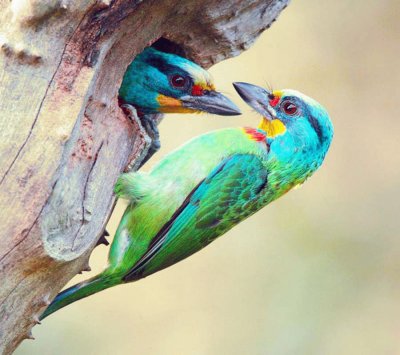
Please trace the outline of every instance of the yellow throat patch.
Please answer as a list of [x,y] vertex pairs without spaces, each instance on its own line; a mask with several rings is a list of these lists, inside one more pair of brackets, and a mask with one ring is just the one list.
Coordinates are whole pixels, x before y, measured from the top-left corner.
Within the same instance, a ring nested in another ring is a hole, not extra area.
[[181,101],[177,99],[160,94],[157,98],[158,103],[159,101],[160,107],[158,110],[159,112],[166,113],[196,113],[197,111],[192,109],[183,107]]
[[286,132],[286,128],[282,121],[278,119],[269,120],[265,118],[262,118],[262,120],[258,126],[258,129],[262,130],[266,132],[268,138],[273,138]]

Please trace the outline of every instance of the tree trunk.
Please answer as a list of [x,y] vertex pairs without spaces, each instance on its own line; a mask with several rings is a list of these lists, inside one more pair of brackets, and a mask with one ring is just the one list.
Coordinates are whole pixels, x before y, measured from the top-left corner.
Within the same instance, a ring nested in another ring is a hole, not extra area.
[[260,33],[270,26],[289,0],[186,0],[96,0],[0,0],[0,64],[1,68],[0,115],[0,222],[2,233],[0,240],[0,353],[11,353],[23,339],[31,337],[31,327],[37,323],[38,317],[64,284],[79,272],[87,267],[88,259],[114,207],[113,186],[118,176],[130,162],[141,160],[148,144],[139,125],[130,122],[118,106],[117,94],[125,69],[137,53],[161,37],[167,38],[181,48],[186,56],[206,67],[226,58],[237,55],[251,45]]

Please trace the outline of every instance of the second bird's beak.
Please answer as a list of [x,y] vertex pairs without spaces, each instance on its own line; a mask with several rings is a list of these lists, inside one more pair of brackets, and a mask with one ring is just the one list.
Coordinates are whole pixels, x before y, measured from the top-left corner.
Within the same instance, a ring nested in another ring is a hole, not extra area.
[[269,96],[272,93],[263,88],[255,85],[243,82],[236,82],[232,84],[236,90],[243,100],[250,106],[268,120],[272,120],[273,116],[271,112],[271,108],[269,105]]
[[210,91],[200,96],[192,96],[188,95],[180,98],[183,107],[191,109],[197,111],[207,112],[213,114],[227,116],[238,115],[242,114],[240,110],[230,99],[218,92],[214,91]]

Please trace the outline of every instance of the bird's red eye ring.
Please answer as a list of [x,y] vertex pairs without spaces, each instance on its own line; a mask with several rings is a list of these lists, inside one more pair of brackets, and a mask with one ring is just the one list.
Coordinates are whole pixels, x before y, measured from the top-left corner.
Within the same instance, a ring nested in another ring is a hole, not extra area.
[[298,109],[296,105],[292,102],[287,100],[288,101],[284,101],[281,106],[285,114],[292,116],[296,115],[298,113]]
[[188,80],[187,79],[187,78],[178,74],[172,76],[170,81],[171,81],[172,86],[176,88],[182,88],[186,86]]

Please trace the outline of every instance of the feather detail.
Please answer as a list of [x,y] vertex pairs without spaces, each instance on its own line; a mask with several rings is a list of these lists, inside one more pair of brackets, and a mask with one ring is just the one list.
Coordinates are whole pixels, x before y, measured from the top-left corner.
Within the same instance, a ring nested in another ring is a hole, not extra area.
[[156,179],[147,173],[143,172],[135,172],[123,174],[119,177],[114,188],[114,192],[118,197],[128,199],[131,203],[136,203],[152,192],[158,188],[158,183]]
[[261,142],[266,140],[266,135],[264,132],[251,127],[244,127],[243,129],[245,133],[249,136],[249,138],[257,142]]

